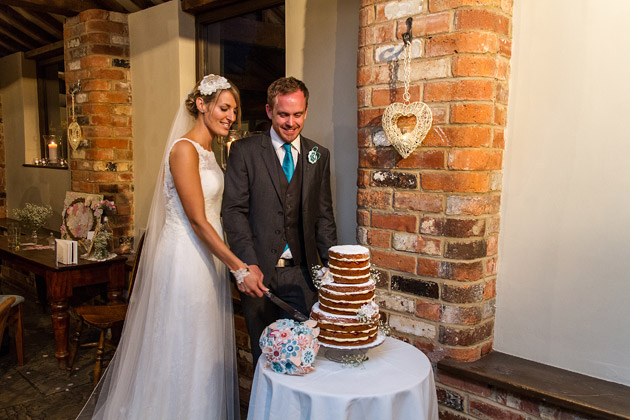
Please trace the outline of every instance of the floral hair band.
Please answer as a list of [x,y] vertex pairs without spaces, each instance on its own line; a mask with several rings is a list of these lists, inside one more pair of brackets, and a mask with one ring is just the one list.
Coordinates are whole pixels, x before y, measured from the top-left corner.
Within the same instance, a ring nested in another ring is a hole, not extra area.
[[204,76],[199,86],[199,90],[202,95],[207,96],[212,94],[220,89],[229,89],[231,86],[227,79],[221,76],[211,74]]

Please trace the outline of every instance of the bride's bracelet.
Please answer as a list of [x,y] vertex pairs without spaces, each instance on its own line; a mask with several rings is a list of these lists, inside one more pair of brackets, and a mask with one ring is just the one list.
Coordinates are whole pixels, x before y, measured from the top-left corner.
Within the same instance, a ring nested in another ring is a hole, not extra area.
[[243,283],[245,278],[250,274],[250,271],[249,266],[244,267],[246,268],[241,268],[237,270],[230,270],[230,271],[234,276],[236,280],[237,285],[239,285]]

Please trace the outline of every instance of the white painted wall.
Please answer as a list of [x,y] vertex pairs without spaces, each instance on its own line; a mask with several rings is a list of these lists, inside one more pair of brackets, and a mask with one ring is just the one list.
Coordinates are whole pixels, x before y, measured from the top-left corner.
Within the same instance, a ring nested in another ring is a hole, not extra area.
[[502,203],[495,342],[496,350],[630,386],[630,273],[628,267],[630,256],[630,136],[628,132],[630,81],[626,71],[630,65],[630,32],[624,30],[630,11],[630,1],[612,0],[603,5],[599,0],[516,0],[514,6],[514,38]]
[[146,228],[153,193],[167,137],[173,120],[183,98],[196,82],[195,65],[195,32],[194,16],[181,11],[181,1],[171,1],[129,15],[131,80],[133,99],[134,177],[135,229],[136,235]]
[[61,216],[66,191],[70,189],[70,171],[40,167],[24,167],[23,163],[32,163],[35,157],[39,158],[39,130],[37,85],[35,61],[24,59],[23,53],[17,53],[0,58],[0,93],[2,104],[5,143],[7,216],[12,217],[12,209],[23,207],[27,202],[39,205],[50,204],[53,209],[53,215],[48,221],[46,227],[58,230],[62,222]]
[[286,0],[286,74],[302,80],[306,83],[310,94],[308,113],[303,134],[331,150],[331,181],[339,244],[356,244],[356,208],[358,155],[357,138],[357,97],[356,80],[360,0]]

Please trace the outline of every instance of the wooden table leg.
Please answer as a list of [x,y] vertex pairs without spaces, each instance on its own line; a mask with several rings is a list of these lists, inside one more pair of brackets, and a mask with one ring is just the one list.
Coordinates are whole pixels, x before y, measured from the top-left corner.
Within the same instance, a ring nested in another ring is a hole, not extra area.
[[55,356],[58,360],[59,366],[58,364],[59,369],[67,369],[67,362],[69,354],[68,349],[68,326],[69,322],[68,309],[68,299],[62,300],[51,300],[52,318],[56,348]]
[[68,298],[71,291],[68,284],[69,280],[67,277],[69,272],[62,272],[56,273],[47,271],[46,276],[47,291],[50,302],[52,313],[52,321],[56,346],[55,356],[58,360],[58,368],[66,370],[69,353],[68,350],[68,326],[69,322],[68,305]]

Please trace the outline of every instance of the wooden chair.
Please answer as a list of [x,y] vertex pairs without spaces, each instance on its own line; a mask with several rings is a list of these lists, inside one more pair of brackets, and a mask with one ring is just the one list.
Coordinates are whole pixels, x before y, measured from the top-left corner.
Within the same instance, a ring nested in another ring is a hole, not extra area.
[[23,343],[23,331],[22,308],[24,300],[23,296],[11,295],[0,295],[0,342],[1,344],[4,331],[7,326],[14,328],[14,335],[16,343],[16,349],[18,364],[18,366],[23,366],[24,362]]
[[[106,340],[107,331],[112,328],[117,327],[122,327],[127,312],[128,304],[116,304],[114,305],[86,305],[76,308],[76,314],[79,319],[77,325],[76,330],[71,341],[68,368],[68,375],[72,372],[72,368],[78,347],[97,347],[93,382],[96,387],[102,374],[103,354],[105,346],[112,348],[116,347],[114,344]],[[84,323],[94,327],[100,329],[100,337],[98,342],[79,344],[80,336]],[[136,276],[144,242],[145,235],[143,234],[140,240],[134,262],[129,284],[127,301],[129,301]]]

